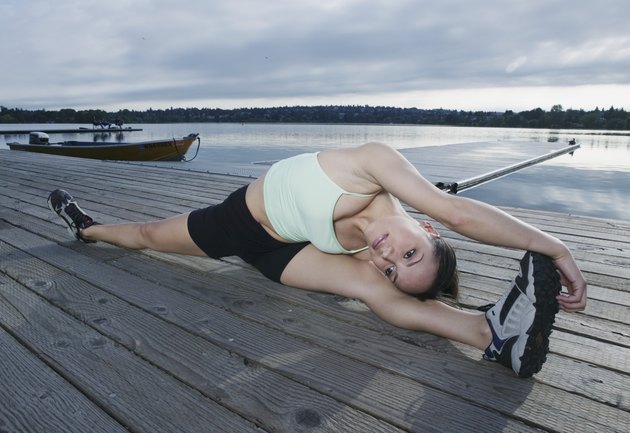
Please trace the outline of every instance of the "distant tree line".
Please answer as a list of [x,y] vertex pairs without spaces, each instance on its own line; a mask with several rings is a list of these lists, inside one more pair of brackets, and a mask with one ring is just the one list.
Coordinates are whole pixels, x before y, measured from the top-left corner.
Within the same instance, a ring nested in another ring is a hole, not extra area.
[[589,111],[570,109],[564,110],[561,105],[555,105],[548,111],[538,108],[517,113],[510,110],[503,112],[465,111],[459,110],[405,108],[370,106],[291,106],[267,108],[247,108],[229,109],[207,108],[189,108],[149,109],[145,111],[121,110],[114,112],[107,112],[103,110],[76,110],[67,108],[59,110],[28,110],[0,106],[0,123],[69,123],[88,124],[118,119],[126,123],[173,123],[196,122],[281,123],[353,123],[396,124],[421,124],[463,126],[541,128],[558,129],[587,129],[630,130],[630,114],[623,109],[609,108]]

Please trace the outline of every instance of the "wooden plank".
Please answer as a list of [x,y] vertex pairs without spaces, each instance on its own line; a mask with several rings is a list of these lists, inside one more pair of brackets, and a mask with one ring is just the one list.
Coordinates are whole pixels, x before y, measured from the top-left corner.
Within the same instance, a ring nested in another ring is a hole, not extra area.
[[[630,270],[627,266],[630,264],[630,259],[618,258],[615,263],[608,263],[588,260],[574,248],[576,258],[583,272],[589,275],[588,281],[595,285],[621,291],[628,291],[628,274]],[[479,245],[478,249],[485,249],[485,246],[472,242],[462,236],[444,230],[440,230],[443,236],[451,243],[456,244],[461,241],[463,245],[468,245],[467,249],[474,250]],[[569,248],[572,248],[571,242],[567,242],[567,236],[558,233],[550,232],[553,235],[566,242]],[[627,249],[628,243],[619,243],[619,248]],[[604,245],[609,241],[600,240],[601,244]],[[592,250],[585,255],[592,254],[596,251]],[[593,242],[594,245],[599,242]]]
[[[120,170],[121,166],[113,163],[108,165],[92,167],[89,171],[84,167],[66,167],[63,175],[42,173],[40,168],[22,164],[18,165],[14,164],[9,168],[3,167],[9,170],[13,169],[14,173],[13,180],[51,180],[53,184],[57,182],[66,182],[71,185],[82,186],[90,186],[97,189],[102,188],[102,179],[107,179],[109,183],[115,184],[120,189],[132,193],[136,191],[149,191],[155,187],[183,197],[187,194],[194,193],[197,199],[206,195],[213,195],[217,191],[234,189],[234,185],[241,183],[229,178],[218,181],[215,177],[198,173],[194,176],[190,173],[184,173],[168,182],[164,182],[164,173],[157,173],[152,175],[147,173],[128,173]],[[204,179],[210,179],[217,187],[212,190],[204,189]],[[38,175],[31,179],[29,175]]]
[[[0,430],[4,432],[28,433],[37,432],[58,433],[82,433],[86,432],[123,433],[129,431],[109,416],[71,385],[10,336],[4,329],[0,328]],[[15,310],[9,310],[4,320],[12,322],[10,329],[25,319]]]
[[[282,339],[274,338],[272,334],[268,329],[262,332],[259,328],[249,323],[240,323],[236,326],[225,316],[224,309],[215,310],[206,305],[205,310],[211,311],[199,312],[200,316],[196,319],[191,316],[199,304],[181,304],[182,299],[174,299],[172,294],[165,294],[166,298],[162,298],[157,287],[147,288],[146,299],[139,305],[148,310],[154,310],[163,305],[169,305],[168,316],[177,318],[183,326],[188,326],[207,335],[212,335],[214,341],[228,341],[232,339],[237,343],[231,349],[260,362],[276,368],[288,368],[285,374],[297,375],[312,386],[318,386],[313,383],[322,377],[315,378],[308,375],[303,378],[304,373],[303,369],[295,369],[294,362],[289,359],[276,360],[277,353],[288,353],[292,352],[285,344],[278,346]],[[488,363],[477,365],[464,360],[449,359],[448,365],[452,365],[459,372],[456,384],[460,384],[462,379],[469,376],[468,383],[476,377],[480,377],[481,383],[474,383],[474,392],[466,387],[464,390],[452,383],[453,373],[450,369],[444,370],[444,360],[437,361],[442,357],[419,352],[416,349],[404,356],[400,352],[405,353],[403,349],[392,348],[392,341],[367,345],[366,359],[373,359],[375,355],[369,348],[391,347],[387,357],[382,359],[392,363],[391,356],[396,353],[395,359],[403,358],[402,366],[383,365],[379,366],[388,370],[397,369],[409,369],[411,365],[415,380],[427,380],[428,376],[431,382],[437,380],[439,384],[432,383],[431,387],[446,388],[450,394],[463,394],[467,399],[476,400],[482,399],[496,409],[503,409],[510,413],[515,409],[511,405],[515,400],[496,401],[490,400],[486,394],[492,395],[491,389],[486,387],[491,384],[484,383],[482,378],[486,368],[492,369],[497,367]],[[577,404],[584,409],[594,404],[588,400],[567,402],[567,399],[580,398],[574,395],[569,398],[567,394],[553,395],[555,391],[551,388],[534,393],[537,383],[531,390],[528,386],[528,396],[533,395],[534,401],[529,402],[529,396],[524,403],[522,397],[518,400],[520,405],[519,410],[524,412],[520,415],[527,418],[532,422],[546,423],[553,419],[554,425],[563,423],[562,419],[554,418],[550,414],[560,412],[562,408],[555,405]],[[344,323],[330,323],[331,332],[327,333],[322,333],[322,327],[326,320],[312,318],[314,326],[305,326],[306,329],[317,330],[310,338],[320,338],[326,340],[336,335],[353,335],[357,342],[369,341],[362,330],[354,328],[350,331],[343,332]],[[266,318],[282,323],[284,333],[289,323],[286,316],[279,316],[280,309],[274,308],[273,315],[261,309],[261,305],[256,304],[254,311]],[[249,300],[240,303],[228,298],[227,302],[231,305],[243,306],[244,311],[239,311],[240,315],[245,315],[250,310],[253,303],[252,296],[261,289],[247,288]],[[135,288],[133,295],[133,301],[138,302],[143,283],[135,278],[126,276],[127,284],[132,284]],[[353,387],[343,379],[326,370],[326,374],[332,377],[326,387],[332,387],[331,383],[343,383],[344,387],[343,393],[347,393]],[[507,381],[516,380],[512,386],[519,388],[522,382],[513,378],[512,374],[502,367],[498,367],[500,378]],[[69,263],[77,263],[77,257],[64,258],[67,254],[51,254],[46,255],[53,257],[55,262],[59,260],[69,261],[65,266],[73,266]],[[81,272],[81,278],[94,280],[100,278],[80,270],[92,268],[93,264],[89,266],[79,266],[72,272]],[[290,314],[289,316],[299,324],[310,319],[308,314]],[[110,270],[106,274],[110,290],[114,289],[112,278],[116,273]],[[317,357],[317,363],[321,362],[327,365],[330,355]],[[592,429],[597,421],[585,419],[581,420]],[[550,412],[541,412],[537,405],[541,401]],[[395,389],[410,389],[411,384],[396,386]],[[606,408],[592,408],[585,412],[600,412]],[[313,366],[307,371],[321,371],[321,367]],[[341,366],[344,362],[336,358],[334,365]],[[122,292],[122,287],[115,292],[120,296],[125,296]],[[332,394],[336,398],[342,398],[344,394]],[[236,290],[236,285],[231,283],[230,290]],[[364,345],[353,346],[353,350],[364,347]],[[347,346],[348,342],[342,338],[341,343]],[[27,239],[29,236],[21,235],[19,239]],[[495,386],[497,379],[496,375],[491,388]],[[43,249],[30,245],[29,249]],[[354,364],[353,370],[362,371]],[[298,321],[293,317],[306,317]],[[393,378],[388,378],[388,383],[392,384]],[[357,396],[352,396],[357,405]],[[402,344],[406,349],[410,350],[408,345]],[[297,343],[293,342],[289,347],[293,347]],[[212,319],[205,318],[209,313]],[[357,383],[366,382],[364,378]],[[309,354],[311,349],[304,348]],[[331,392],[343,392],[338,389]],[[552,401],[545,401],[548,396]],[[388,413],[395,409],[388,408]],[[381,389],[380,393],[387,392]],[[219,280],[219,275],[214,278]],[[227,295],[222,294],[222,299]],[[418,370],[421,364],[422,368]]]
[[[488,272],[492,273],[498,264],[494,258],[492,264],[489,264],[489,267],[481,271],[485,274]],[[625,310],[619,312],[616,316],[622,318],[626,317],[627,315]],[[499,295],[503,289],[502,285],[501,288],[493,293]],[[625,279],[620,279],[619,285],[625,284]],[[591,290],[592,296],[597,294],[597,291],[594,292],[592,288]],[[41,209],[43,213],[49,212],[45,209]],[[614,307],[612,310],[602,309],[602,311],[613,311]],[[474,248],[484,248],[475,245]],[[41,200],[39,197],[38,199],[40,202]],[[460,253],[460,260],[461,258],[461,251]],[[475,270],[479,272],[479,269]],[[482,257],[484,256],[479,256]],[[461,262],[464,263],[466,262]]]
[[[180,213],[219,202],[227,196],[228,192],[219,194],[215,192],[213,197],[203,197],[198,193],[191,191],[188,185],[174,185],[172,190],[165,191],[159,184],[144,184],[145,192],[140,188],[136,190],[130,190],[117,183],[114,188],[97,179],[84,179],[78,184],[69,183],[57,178],[44,179],[37,176],[35,181],[29,176],[22,174],[23,178],[19,184],[13,184],[13,189],[19,189],[19,193],[13,196],[23,196],[28,193],[39,196],[39,200],[44,199],[53,188],[58,187],[67,189],[82,202],[84,207],[92,212],[97,211],[106,211],[108,207],[104,205],[114,203],[118,206],[124,206],[128,209],[137,211],[140,218],[157,218]],[[11,185],[5,185],[5,189],[10,189]],[[41,185],[48,185],[42,189]],[[15,182],[15,177],[11,182]],[[132,181],[137,184],[137,180]],[[190,199],[194,196],[194,201]],[[209,190],[206,185],[205,189]]]
[[[162,284],[172,281],[171,285],[176,286],[176,280],[172,280],[180,273],[177,268],[166,265],[160,265],[160,271],[155,272],[151,270],[153,264],[149,262],[141,263],[137,256],[128,256],[117,261],[116,266],[120,266],[126,269],[133,269],[136,275],[153,274],[149,278],[154,279]],[[287,291],[281,288],[275,287],[270,290],[266,290],[265,280],[260,278],[260,290],[271,291],[265,297],[274,296],[275,292],[279,298],[286,299],[290,294],[291,288]],[[579,356],[571,350],[571,346],[564,348],[567,350],[558,352],[572,358],[581,359],[587,362],[594,362],[598,357],[598,353],[591,353],[590,357],[583,358],[584,352]],[[233,272],[227,271],[222,273],[237,279],[240,274],[244,274],[243,281],[250,281],[254,278],[258,279],[255,272],[253,276],[237,270]],[[627,367],[622,360],[622,357],[618,357],[616,363],[610,365],[606,363],[601,365],[607,365],[613,369],[626,369]],[[477,302],[477,305],[482,305],[490,302],[494,302],[507,286],[502,285],[500,291],[494,296],[490,298],[486,297],[482,303]],[[228,292],[222,293],[219,299],[228,299],[233,295],[232,291],[240,290],[236,287],[231,287]],[[241,295],[244,299],[249,297],[255,303],[255,296],[250,290],[244,289]],[[610,342],[619,342],[619,336],[611,333],[606,335]],[[198,285],[203,285],[204,277],[195,278]],[[219,304],[225,308],[231,308],[229,302]],[[630,331],[630,327],[618,327],[625,331]],[[315,304],[308,304],[307,308],[315,308]],[[511,270],[510,279],[514,276],[515,270]],[[586,339],[590,338],[590,335],[582,335],[581,337]],[[191,278],[181,276],[179,278],[188,280]],[[626,346],[626,353],[630,354],[627,350],[630,346]],[[572,328],[571,331],[574,332],[578,329]],[[567,318],[572,316],[566,314]],[[220,287],[215,290],[221,290]],[[335,314],[329,312],[326,314]]]
[[[630,270],[623,267],[619,267],[618,263],[608,264],[618,275],[618,282],[614,285],[617,287],[621,287],[625,284],[626,274],[630,274]],[[43,201],[42,197],[32,196],[32,199],[28,199],[30,203],[38,205]],[[156,217],[170,216],[172,214],[169,212],[163,212],[159,211],[158,214],[153,216]],[[610,269],[606,270],[606,269],[599,271],[595,269],[596,274],[600,273],[609,275],[611,273]],[[109,208],[99,203],[93,206],[98,207],[104,210]],[[142,215],[144,214],[129,214],[128,217],[130,219],[134,219],[134,216]],[[98,197],[99,191],[95,192],[97,193],[92,193],[94,197]],[[447,237],[450,237],[452,234],[448,233]],[[100,215],[102,214],[98,213],[94,215]],[[608,275],[604,278],[610,278]],[[593,282],[597,283],[597,279]],[[24,196],[25,192],[21,194]],[[107,217],[107,215],[103,215],[103,216]],[[178,210],[182,209],[180,207]],[[621,272],[621,275],[618,274]]]
[[[30,161],[18,162],[13,161],[10,166],[26,173],[37,173],[46,177],[45,165],[63,165],[64,169],[62,173],[50,173],[56,175],[59,180],[66,179],[77,184],[84,179],[88,179],[94,182],[94,186],[98,187],[98,181],[103,178],[115,184],[130,185],[142,189],[145,184],[154,184],[164,188],[169,188],[173,193],[182,192],[182,186],[186,186],[197,194],[212,194],[213,190],[204,190],[203,186],[207,180],[211,180],[218,190],[232,190],[236,184],[246,183],[251,180],[230,176],[219,176],[201,172],[195,172],[157,168],[138,167],[114,162],[98,161],[91,161],[87,163],[83,160],[47,155],[42,155],[44,159],[34,163]],[[171,175],[172,182],[164,182],[164,175]]]
[[[50,191],[56,187],[66,188],[75,194],[81,196],[77,191],[89,191],[96,196],[115,191],[119,194],[118,199],[129,197],[129,202],[133,203],[139,200],[144,200],[154,207],[164,204],[168,204],[172,198],[178,198],[177,203],[189,206],[193,203],[189,199],[194,196],[195,208],[204,203],[211,203],[223,198],[240,184],[230,184],[229,190],[226,186],[226,193],[219,193],[215,191],[211,194],[205,192],[214,190],[207,188],[207,184],[197,190],[191,190],[190,185],[178,182],[164,182],[162,178],[161,182],[151,183],[144,181],[139,183],[137,179],[129,179],[129,184],[136,184],[135,189],[130,189],[128,185],[108,179],[108,182],[103,182],[101,175],[82,177],[71,171],[72,176],[60,176],[53,174],[49,176],[32,173],[23,173],[17,168],[11,177],[7,177],[5,183],[8,188],[12,185],[16,188],[28,187],[42,189],[42,196],[46,196]],[[153,194],[150,202],[144,195]],[[203,201],[205,196],[207,200]]]
[[[591,287],[589,291],[589,299],[604,301],[619,314],[608,314],[609,318],[617,317],[621,321],[630,324],[630,293],[623,291],[628,279],[622,276],[609,276],[616,271],[614,267],[608,267],[600,266],[596,268],[592,266],[585,266],[583,270]],[[517,267],[513,262],[510,268],[500,266],[501,258],[493,257],[483,257],[471,250],[461,248],[457,248],[458,263],[460,272],[476,275],[487,276],[506,283],[500,285],[498,290],[492,290],[491,293],[500,294],[507,287],[507,282],[513,279]],[[587,310],[585,314],[589,314],[596,310]],[[516,254],[522,255],[522,251]]]
[[[19,238],[30,243],[23,248],[43,254],[47,262],[64,263],[63,268],[70,270],[82,279],[106,287],[108,291],[161,318],[175,323],[208,339],[215,344],[228,349],[304,384],[330,397],[349,403],[374,416],[401,426],[410,431],[442,430],[458,431],[473,422],[487,425],[506,431],[521,431],[528,430],[521,422],[469,403],[467,399],[461,399],[425,386],[419,383],[360,362],[356,362],[340,354],[319,348],[283,333],[231,315],[221,308],[214,307],[185,296],[176,296],[165,287],[152,284],[109,267],[96,271],[99,265],[69,252],[62,253],[63,248],[57,246],[35,245],[40,241],[26,233],[21,233]],[[409,414],[409,404],[414,401],[418,403],[417,413]],[[438,414],[441,421],[439,428],[434,423],[434,414]],[[70,259],[73,263],[69,268],[64,264]],[[128,290],[129,285],[134,288],[132,292]],[[461,413],[467,413],[463,419]]]
[[[140,310],[76,278],[70,276],[20,251],[10,248],[6,245],[0,251],[10,259],[2,264],[3,271],[15,276],[32,290],[80,320],[90,324],[100,332],[155,365],[172,374],[178,379],[242,416],[271,431],[294,431],[306,426],[296,425],[306,414],[310,414],[310,423],[317,422],[320,429],[328,431],[349,431],[354,428],[365,431],[382,432],[399,432],[399,429],[327,397],[235,354]],[[277,389],[283,389],[282,395],[278,395]]]
[[[57,179],[45,173],[51,170],[46,158],[19,157],[26,172],[4,170],[5,166],[13,167],[14,158],[0,159],[0,209],[0,245],[5,240],[81,278],[61,274],[52,279],[64,287],[64,298],[49,297],[49,301],[71,311],[77,317],[96,317],[97,305],[87,307],[89,300],[67,301],[68,296],[88,281],[97,286],[93,290],[109,290],[150,314],[200,336],[205,342],[255,361],[256,365],[311,388],[321,395],[351,404],[354,408],[407,430],[439,429],[437,425],[407,417],[401,397],[407,396],[407,403],[420,394],[418,417],[434,417],[433,407],[426,404],[427,399],[441,400],[447,408],[473,412],[466,421],[473,422],[486,410],[499,415],[491,421],[500,429],[517,431],[525,424],[555,431],[572,431],[570,417],[551,418],[566,406],[581,408],[576,419],[587,418],[589,413],[599,414],[583,428],[613,431],[628,424],[629,376],[625,360],[628,354],[627,294],[628,244],[628,223],[588,218],[566,219],[553,213],[515,210],[565,240],[574,249],[591,285],[591,300],[586,314],[559,316],[548,364],[527,389],[506,370],[485,362],[470,362],[479,356],[476,350],[424,334],[395,329],[364,312],[361,305],[335,297],[298,291],[271,283],[236,260],[228,259],[224,268],[205,267],[199,259],[193,264],[164,255],[130,252],[99,244],[88,246],[64,240],[62,227],[42,205],[42,198]],[[177,173],[144,167],[122,168],[117,164],[96,162],[82,166],[79,175],[64,177],[63,182],[78,183],[83,176],[103,176],[98,188],[85,188],[87,201],[100,202],[99,194],[122,182],[126,185],[108,197],[122,199],[114,207],[103,207],[103,215],[116,220],[136,219],[148,209],[164,216],[184,199],[192,204],[224,195],[232,189],[219,175],[194,184],[201,197],[172,197],[168,194]],[[446,232],[460,251],[466,302],[471,305],[495,299],[515,270],[511,269],[522,253],[477,244]],[[16,266],[26,285],[46,298],[46,286],[28,282],[28,268]],[[134,190],[135,177],[145,169],[152,171],[142,191]],[[461,430],[462,423],[446,417],[445,430]],[[513,389],[505,402],[493,392],[497,388]],[[358,372],[347,379],[333,369],[345,369]],[[390,387],[408,390],[409,394],[391,396]],[[346,390],[337,389],[353,378],[359,381]],[[377,395],[391,401],[388,406],[376,401]],[[604,418],[621,420],[606,427]],[[63,242],[63,246],[50,246],[50,240]],[[100,173],[90,173],[93,167],[104,167]],[[133,336],[142,342],[145,332]],[[135,319],[139,331],[143,320]],[[114,308],[108,317],[117,318]],[[465,405],[475,401],[473,410]],[[150,342],[163,340],[157,335]],[[492,387],[485,382],[492,376]],[[98,275],[87,272],[91,267]]]
[[[40,357],[46,359],[47,364],[130,430],[160,432],[184,431],[194,432],[212,430],[261,432],[256,426],[230,414],[226,409],[192,391],[158,369],[142,361],[99,333],[68,317],[19,285],[10,283],[1,286],[0,309],[0,324],[7,329],[23,344]],[[9,318],[17,316],[25,317],[18,325]]]
[[[603,247],[612,247],[622,251],[630,240],[630,236],[619,232],[610,234],[611,227],[609,231],[605,230],[592,233],[577,225],[572,226],[560,223],[559,225],[548,225],[532,217],[520,216],[520,218],[540,228],[566,240],[575,245],[583,245]],[[418,219],[427,218],[414,211],[409,212]],[[453,233],[452,237],[465,239],[465,237]],[[511,214],[511,208],[501,208]],[[447,231],[440,224],[437,226],[443,231]],[[565,217],[561,214],[558,214],[559,218]],[[618,223],[615,219],[612,223]],[[516,213],[514,216],[519,217]]]
[[[499,270],[500,263],[493,256],[492,263],[488,262],[486,268],[479,268],[476,264],[474,269],[470,269],[471,273],[479,272],[485,275],[490,275],[495,274],[497,278],[506,279],[506,280],[512,277],[513,270],[509,270],[509,275],[505,273],[502,274],[497,272]],[[597,290],[597,287],[591,287],[591,297],[598,298],[600,292],[604,296],[609,300],[613,300],[624,305],[628,305],[628,299],[621,301],[617,295],[613,296],[606,295],[605,291]],[[35,203],[43,201],[38,197],[32,201],[36,204],[41,215],[49,216],[48,210],[42,207],[40,203]],[[462,265],[462,269],[465,273],[467,270],[467,262],[461,259],[466,259],[465,250],[460,248],[460,262]],[[630,317],[627,313],[627,309],[620,307],[618,307],[619,312],[615,316],[620,320]],[[609,286],[623,286],[626,282],[625,278],[620,277],[615,284],[608,282]],[[504,289],[504,285],[501,285],[496,287],[498,288],[490,293],[494,295],[500,295]],[[601,311],[614,312],[616,307],[613,306],[612,308],[608,309],[605,307],[598,310]],[[474,245],[472,248],[478,249],[485,247]],[[609,272],[615,272],[617,268],[610,268]],[[54,220],[58,224],[61,228],[61,221]],[[597,276],[593,277],[588,280],[595,281]],[[474,256],[483,257],[477,254],[473,253]],[[462,247],[459,245],[455,242],[456,247]]]
[[[343,306],[346,300],[334,302],[323,302],[322,299],[333,300],[337,297],[323,296],[315,296],[309,293],[275,285],[268,287],[269,283],[254,273],[241,272],[226,272],[221,275],[233,278],[235,283],[214,284],[211,292],[207,290],[185,290],[192,296],[196,296],[201,300],[234,311],[243,316],[256,315],[256,321],[272,322],[278,329],[286,331],[293,328],[293,321],[284,322],[286,315],[285,311],[292,310],[291,316],[303,317],[302,322],[307,321],[313,325],[303,327],[317,334],[306,336],[301,329],[297,331],[300,337],[312,339],[316,337],[318,344],[327,344],[331,341],[337,341],[341,347],[346,341],[334,336],[338,333],[345,333],[347,338],[356,342],[364,342],[371,338],[363,334],[363,329],[356,329],[356,323],[362,313],[348,317],[348,311]],[[159,271],[155,272],[155,265],[147,262],[143,265],[140,258],[136,256],[129,256],[115,263],[122,268],[135,270],[137,274],[151,273],[161,284],[177,286],[176,281],[185,279],[174,267],[161,265]],[[367,313],[366,322],[361,324],[361,328],[370,328],[400,337],[407,343],[413,341],[423,347],[436,345],[434,336],[403,331],[384,324]],[[599,363],[597,351],[588,355],[576,340],[575,347],[554,345],[553,352],[564,354],[569,360],[574,358],[603,365],[608,363]],[[608,394],[609,398],[602,398],[607,402],[617,401],[617,391],[610,393],[610,383],[620,384],[619,389],[627,389],[630,384],[629,380],[613,373],[605,382],[608,384],[600,389],[602,395]],[[564,359],[558,359],[557,364],[548,364],[545,370],[555,386],[563,388],[568,385],[553,381],[566,368]],[[440,347],[440,353],[450,353],[463,352],[471,359],[479,359],[479,350],[463,346],[449,352],[447,342],[446,347]],[[340,321],[350,322],[351,325],[331,323],[329,335],[322,335],[322,328],[326,328],[327,317],[334,317]],[[619,353],[616,358],[611,360],[611,369],[626,369],[623,359],[623,353]],[[270,298],[274,299],[274,304],[278,304],[273,311],[267,311],[261,307]],[[391,351],[400,352],[393,348],[391,341],[374,343],[375,347],[389,346]],[[590,399],[601,393],[594,389],[587,394]],[[315,310],[325,314],[320,317],[308,312]],[[374,354],[368,351],[364,357],[371,360]],[[256,281],[256,288],[240,286],[250,285]],[[204,277],[200,277],[197,284],[202,285]],[[458,369],[465,370],[467,366],[461,365]],[[214,281],[218,281],[219,276],[213,276]],[[625,352],[626,356],[630,351],[625,347]],[[629,396],[628,391],[620,391]]]
[[[621,286],[621,285],[625,284],[625,279],[623,278],[622,277],[619,281],[619,283],[617,283],[617,286]],[[621,316],[623,316],[622,314]]]

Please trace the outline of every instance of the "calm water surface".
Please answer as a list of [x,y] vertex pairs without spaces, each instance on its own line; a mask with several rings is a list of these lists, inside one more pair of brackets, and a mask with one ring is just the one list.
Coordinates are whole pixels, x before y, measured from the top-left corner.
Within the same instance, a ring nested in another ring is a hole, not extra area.
[[[288,124],[231,124],[199,123],[195,124],[169,124],[127,125],[142,128],[144,131],[123,133],[83,134],[51,134],[51,141],[76,140],[115,141],[136,141],[184,136],[192,132],[199,132],[203,140],[198,157],[190,163],[164,163],[173,166],[193,170],[207,171],[218,163],[247,163],[277,159],[303,152],[358,145],[370,141],[381,141],[398,149],[472,142],[502,141],[506,140],[537,141],[558,140],[559,147],[574,137],[581,146],[572,156],[565,155],[461,193],[461,195],[479,199],[492,204],[563,212],[578,215],[584,215],[626,220],[630,209],[629,189],[630,185],[630,133],[610,131],[578,131],[427,126],[383,125],[310,125]],[[23,129],[31,130],[76,127],[85,125],[0,125],[0,130]],[[0,151],[9,149],[3,143],[14,141],[27,142],[27,135],[5,135],[0,133]]]

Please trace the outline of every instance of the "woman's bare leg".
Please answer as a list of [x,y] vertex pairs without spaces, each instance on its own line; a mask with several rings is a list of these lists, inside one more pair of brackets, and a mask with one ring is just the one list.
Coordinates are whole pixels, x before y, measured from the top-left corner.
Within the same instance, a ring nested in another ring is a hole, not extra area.
[[297,254],[288,264],[281,277],[282,284],[309,290],[332,293],[351,298],[360,299],[376,314],[384,320],[398,327],[426,332],[470,345],[485,350],[492,341],[492,334],[484,314],[476,312],[468,312],[454,308],[436,300],[420,301],[401,292],[388,281],[368,262],[359,260],[347,255],[332,255],[321,252],[310,244]]
[[101,241],[132,249],[141,249],[148,248],[156,251],[198,256],[205,256],[204,252],[196,245],[190,236],[187,223],[188,219],[188,213],[162,220],[138,223],[139,222],[118,224],[94,225],[82,230],[80,235],[87,240]]

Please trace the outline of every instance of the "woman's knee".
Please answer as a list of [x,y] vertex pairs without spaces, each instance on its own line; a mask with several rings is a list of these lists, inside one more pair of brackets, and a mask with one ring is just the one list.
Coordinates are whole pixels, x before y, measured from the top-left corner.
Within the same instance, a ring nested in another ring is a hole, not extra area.
[[188,232],[187,219],[187,214],[177,216],[163,220],[142,223],[139,227],[139,237],[138,241],[142,246],[142,248],[148,248],[156,251],[201,256],[205,255],[194,242],[191,238]]

